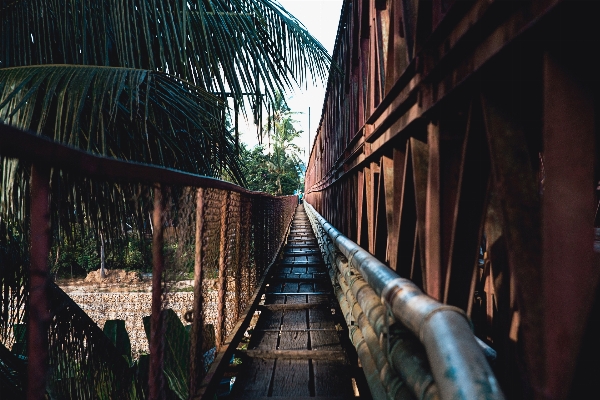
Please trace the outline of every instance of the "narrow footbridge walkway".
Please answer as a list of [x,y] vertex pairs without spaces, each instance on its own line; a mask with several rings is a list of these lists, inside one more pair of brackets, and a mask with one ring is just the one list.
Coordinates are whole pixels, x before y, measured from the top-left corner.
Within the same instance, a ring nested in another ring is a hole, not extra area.
[[276,397],[301,398],[354,398],[352,381],[353,371],[350,361],[352,354],[347,354],[345,348],[355,351],[348,340],[347,328],[343,321],[339,307],[334,297],[331,283],[316,240],[303,206],[299,205],[296,210],[283,256],[271,271],[264,297],[259,307],[260,315],[251,336],[243,362],[244,366],[233,387],[232,397],[236,399]]

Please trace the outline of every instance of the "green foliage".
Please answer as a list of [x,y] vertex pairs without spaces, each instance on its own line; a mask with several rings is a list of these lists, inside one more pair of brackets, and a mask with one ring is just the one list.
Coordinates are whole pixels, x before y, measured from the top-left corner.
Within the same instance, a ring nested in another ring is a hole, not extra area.
[[[257,146],[250,150],[243,144],[240,149],[240,159],[243,166],[246,182],[246,186],[249,190],[266,192],[275,195],[292,195],[302,184],[302,172],[303,164],[297,159],[291,157],[285,153],[279,155],[279,160],[276,160],[274,154],[267,154],[262,146]],[[279,165],[275,169],[273,165]]]
[[14,1],[2,6],[0,18],[0,120],[98,154],[215,176],[225,169],[236,179],[240,177],[233,138],[222,124],[226,104],[220,99],[226,91],[241,103],[248,100],[244,93],[262,91],[272,102],[277,93],[304,82],[308,75],[325,81],[331,60],[327,52],[292,15],[271,0],[220,0],[160,1],[160,6],[149,0],[67,0],[60,2],[53,1],[29,2]]
[[[164,367],[164,373],[170,389],[182,400],[187,400],[189,393],[188,388],[188,384],[190,348],[190,339],[188,331],[175,312],[171,309],[165,309],[162,314],[165,327]],[[150,316],[145,316],[143,320],[145,330],[148,341],[150,342]]]
[[[49,257],[49,262],[53,275],[60,277],[81,276],[100,268],[100,245],[94,233],[88,230],[73,229],[71,235],[62,237],[59,242],[53,244]],[[106,243],[106,269],[115,269],[135,270],[144,272],[150,270],[152,264],[150,248],[150,243],[140,239],[138,234],[132,234],[114,239],[110,243]]]
[[[213,176],[227,172],[231,179],[243,182],[232,135],[222,125],[225,103],[218,98],[230,91],[239,103],[245,102],[244,92],[261,92],[272,102],[277,93],[305,80],[308,73],[325,80],[331,57],[295,18],[271,0],[226,0],[161,1],[137,0],[67,0],[63,1],[1,2],[0,26],[0,122],[7,123],[96,154]],[[151,258],[143,235],[148,213],[143,200],[152,201],[147,188],[136,191],[136,184],[102,182],[54,169],[51,176],[52,230],[54,241],[49,258],[54,273],[86,272],[100,267],[100,231],[105,239],[107,268],[146,269]],[[57,365],[55,385],[79,398],[111,397],[115,379],[130,379],[118,352],[112,350],[106,338],[80,309],[61,294],[52,305],[53,317],[51,328],[55,334],[50,360]],[[22,321],[28,295],[27,277],[24,273],[25,258],[4,232],[0,232],[1,288],[5,294],[0,311],[0,332],[4,338],[7,325]],[[29,202],[30,163],[0,157],[0,223],[21,227],[21,232],[28,232]],[[187,398],[187,363],[190,344],[180,321],[167,312],[165,372],[170,386],[182,398]],[[276,175],[276,193],[291,190],[298,177],[284,155],[266,160],[270,173]],[[138,236],[123,234],[122,225],[133,218]],[[94,395],[93,386],[106,396]],[[101,359],[102,368],[90,363]]]
[[11,350],[13,354],[17,355],[26,356],[27,354],[27,348],[26,335],[27,331],[26,324],[13,324],[13,331],[15,339]]
[[126,329],[124,320],[107,320],[104,325],[103,331],[126,360],[130,366],[132,362],[131,349],[131,345],[128,333]]
[[257,146],[250,150],[243,145],[240,150],[240,158],[243,168],[248,189],[258,191],[262,191],[276,195],[290,195],[304,186],[302,177],[304,165],[300,159],[300,149],[293,141],[299,137],[302,132],[296,129],[294,124],[298,122],[292,118],[294,114],[288,106],[281,92],[277,92],[273,104],[273,113],[268,119],[265,129],[269,136],[272,148],[266,149],[261,146]]
[[140,397],[144,399],[148,398],[149,394],[148,382],[149,378],[149,372],[150,358],[149,354],[141,354],[137,362],[137,381],[139,386],[140,392],[144,395]]
[[27,368],[26,361],[17,355],[10,351],[0,342],[0,392],[3,399],[20,400],[26,398],[25,393],[25,385],[27,374]]

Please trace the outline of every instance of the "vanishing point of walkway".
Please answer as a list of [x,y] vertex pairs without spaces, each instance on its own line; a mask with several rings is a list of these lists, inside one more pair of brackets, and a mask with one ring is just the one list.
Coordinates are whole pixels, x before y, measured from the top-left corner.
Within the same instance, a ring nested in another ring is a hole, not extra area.
[[348,333],[337,302],[334,297],[330,280],[317,243],[303,206],[299,204],[294,217],[282,259],[272,268],[263,301],[259,307],[261,313],[251,337],[240,374],[236,378],[231,397],[236,399],[251,398],[284,397],[298,399],[345,399],[354,397],[352,381],[355,370],[349,360],[356,356],[348,339]]

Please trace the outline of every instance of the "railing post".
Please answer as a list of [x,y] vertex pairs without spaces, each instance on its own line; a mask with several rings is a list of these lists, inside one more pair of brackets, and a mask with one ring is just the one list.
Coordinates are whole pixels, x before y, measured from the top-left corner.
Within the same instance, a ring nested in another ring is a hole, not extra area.
[[48,258],[50,243],[50,225],[49,202],[50,189],[49,184],[50,172],[49,168],[33,164],[31,171],[31,178],[30,261],[30,288],[28,334],[27,400],[35,400],[44,398],[46,394],[46,378],[48,366],[48,329],[51,316],[49,312],[48,289],[49,275]]
[[235,222],[235,257],[233,261],[233,266],[235,269],[235,283],[234,294],[235,308],[233,311],[233,318],[236,322],[240,315],[241,293],[241,269],[242,267],[240,263],[241,257],[241,233],[243,205],[243,200],[242,196],[239,196],[237,209],[235,211],[236,215]]
[[204,231],[204,188],[198,188],[196,196],[195,245],[194,274],[194,300],[191,341],[190,380],[190,396],[194,396],[204,374],[204,368],[202,348],[203,344],[204,318],[203,309],[203,290],[202,285],[203,279],[202,258],[202,254]]
[[218,320],[216,330],[216,340],[217,350],[219,349],[225,338],[226,312],[226,303],[227,281],[226,277],[228,244],[227,230],[228,220],[228,212],[231,193],[228,191],[225,196],[225,201],[222,208],[221,215],[219,264],[218,279],[218,299],[217,310]]
[[263,220],[264,210],[262,207],[262,197],[257,196],[252,199],[252,214],[254,242],[254,257],[257,277],[262,276],[263,257],[262,255],[264,251],[264,239]]
[[162,280],[164,269],[164,264],[163,245],[164,241],[163,232],[163,219],[164,207],[162,187],[158,184],[154,188],[154,205],[152,217],[153,232],[152,253],[153,258],[151,320],[150,351],[149,392],[149,399],[154,400],[164,399],[165,393],[163,368],[164,354],[164,328],[162,310]]

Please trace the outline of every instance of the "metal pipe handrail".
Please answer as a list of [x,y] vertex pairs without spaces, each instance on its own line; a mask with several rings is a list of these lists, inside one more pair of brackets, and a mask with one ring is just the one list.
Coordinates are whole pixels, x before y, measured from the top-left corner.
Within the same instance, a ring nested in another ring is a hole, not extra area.
[[471,329],[470,321],[461,309],[440,303],[425,294],[410,280],[402,278],[372,255],[345,236],[329,223],[309,204],[305,201],[305,207],[315,218],[339,250],[347,259],[349,264],[358,271],[369,285],[389,308],[396,319],[417,336],[425,348],[434,378],[439,388],[442,399],[504,399],[497,381]]
[[[348,265],[347,260],[335,246],[309,211],[308,216],[314,231],[318,238],[320,247],[323,252],[325,261],[328,266],[330,278],[342,310],[349,310],[343,314],[348,326],[355,326],[357,322],[367,344],[372,359],[376,361],[380,382],[367,380],[371,390],[377,391],[379,386],[383,384],[389,398],[407,398],[421,400],[440,400],[439,391],[432,376],[423,346],[413,334],[395,324],[388,326],[387,312],[379,297],[367,283],[357,270]],[[358,348],[353,335],[350,341]],[[359,354],[362,364],[364,354]]]

